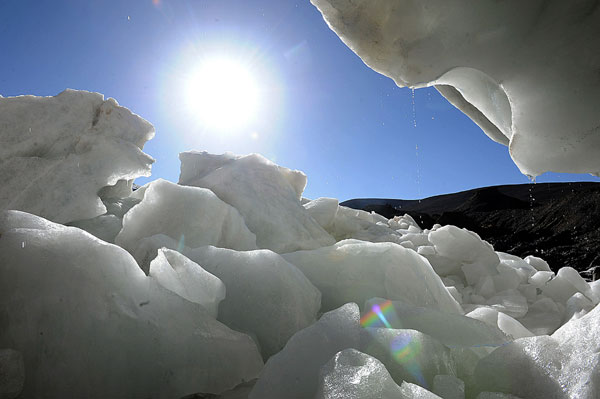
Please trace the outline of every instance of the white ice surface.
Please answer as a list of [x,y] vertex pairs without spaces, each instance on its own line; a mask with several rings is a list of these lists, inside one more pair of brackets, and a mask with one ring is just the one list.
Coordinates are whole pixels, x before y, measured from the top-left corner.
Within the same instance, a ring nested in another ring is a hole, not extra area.
[[[411,329],[419,331],[432,337],[449,347],[457,347],[470,348],[487,347],[494,348],[505,344],[513,340],[495,324],[487,323],[487,320],[477,319],[468,315],[468,317],[439,310],[408,305],[399,301],[389,301],[379,298],[372,298],[366,302],[363,313],[363,320],[376,310],[390,308],[383,313],[387,322],[391,328],[400,329]],[[368,323],[375,327],[385,327],[384,322],[380,319],[374,324]]]
[[283,350],[269,359],[248,399],[302,399],[314,397],[318,389],[320,368],[328,362],[337,352],[350,348],[360,348],[360,337],[361,333],[359,322],[360,316],[357,304],[347,304],[340,308],[324,314],[318,322],[296,333],[287,343]]
[[211,189],[218,197],[238,210],[245,220],[247,226],[256,235],[257,245],[261,248],[267,248],[279,253],[295,251],[301,249],[311,249],[334,244],[334,240],[310,215],[299,202],[306,183],[306,176],[301,172],[288,169],[275,164],[260,155],[235,156],[231,154],[214,155],[203,152],[185,152],[180,154],[181,166],[180,184]]
[[346,349],[339,352],[321,368],[319,378],[319,387],[314,399],[392,399],[396,398],[401,399],[405,398],[400,388],[391,377],[384,365],[378,360],[355,349]]
[[262,354],[266,358],[279,351],[293,334],[313,323],[320,307],[320,293],[297,268],[272,251],[266,250],[246,251],[242,252],[212,247],[204,247],[183,251],[186,256],[223,281],[227,289],[226,297],[219,305],[219,320],[235,330],[250,333],[258,339]]
[[244,219],[237,210],[221,200],[211,190],[195,187],[186,187],[160,179],[147,184],[143,189],[143,199],[125,214],[123,220],[123,227],[114,242],[132,252],[139,240],[157,234],[164,234],[180,242],[185,246],[193,248],[208,245],[244,250],[256,249],[256,237],[246,226]]
[[[51,97],[24,96],[0,98],[0,182],[2,186],[0,193],[0,209],[15,209],[29,212],[60,223],[92,218],[103,214],[107,211],[98,194],[103,187],[115,185],[122,180],[132,182],[137,176],[150,176],[150,168],[154,160],[141,151],[145,142],[154,136],[154,129],[151,124],[118,104],[114,99],[105,100],[101,94],[82,91],[66,90],[57,96]],[[119,184],[130,191],[130,184]]]
[[598,352],[600,352],[600,308],[596,308],[589,313],[564,325],[551,336],[539,336],[520,339],[493,352],[486,358],[482,359],[478,365],[475,375],[480,390],[504,392],[526,398],[597,398],[600,394],[600,365],[598,361]]
[[165,288],[177,294],[183,298],[200,305],[213,317],[217,319],[219,303],[225,298],[226,291],[225,286],[220,279],[209,273],[200,266],[183,255],[176,251],[165,248],[158,249],[157,257],[150,264],[149,275]]
[[158,285],[143,273],[131,256],[121,248],[101,241],[77,228],[58,225],[33,215],[16,211],[5,211],[0,216],[0,306],[4,328],[0,329],[0,348],[9,348],[19,351],[23,356],[26,376],[22,397],[179,397],[196,392],[219,393],[257,376],[262,366],[262,359],[252,339],[246,335],[233,331],[213,318],[200,306],[185,300]]
[[299,268],[322,293],[322,309],[326,312],[349,302],[363,303],[373,297],[380,297],[403,301],[411,305],[430,307],[453,313],[462,313],[460,306],[448,292],[439,277],[426,260],[415,252],[393,243],[373,243],[354,240],[344,240],[332,246],[309,251],[301,251],[285,254],[284,258]]

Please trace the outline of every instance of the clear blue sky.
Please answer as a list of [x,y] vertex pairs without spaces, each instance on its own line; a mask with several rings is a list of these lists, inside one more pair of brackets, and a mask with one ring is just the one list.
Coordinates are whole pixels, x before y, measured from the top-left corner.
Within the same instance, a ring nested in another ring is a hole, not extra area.
[[[68,88],[101,92],[153,123],[157,135],[143,149],[156,159],[152,179],[137,179],[141,183],[160,177],[177,182],[179,171],[178,153],[190,149],[204,150],[214,153],[229,151],[240,154],[258,152],[283,166],[304,171],[308,176],[307,197],[331,196],[342,200],[359,197],[419,198],[483,186],[529,182],[511,161],[506,147],[492,142],[479,128],[432,89],[419,89],[412,95],[410,90],[397,88],[393,81],[372,71],[338,39],[309,1],[267,0],[69,0],[0,0],[0,95],[7,96],[30,94],[49,96]],[[183,106],[186,77],[199,60],[214,53],[226,54],[243,62],[256,77],[263,99],[255,122],[226,134],[203,127]],[[545,174],[537,182],[553,181],[600,180],[589,175]]]

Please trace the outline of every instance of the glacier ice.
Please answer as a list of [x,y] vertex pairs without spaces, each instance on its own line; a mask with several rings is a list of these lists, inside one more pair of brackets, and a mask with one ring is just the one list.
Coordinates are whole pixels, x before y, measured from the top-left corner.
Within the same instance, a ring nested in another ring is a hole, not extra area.
[[[44,125],[57,145],[44,152],[73,173],[62,175],[53,200],[39,196],[49,207],[3,212],[0,217],[0,321],[8,327],[0,329],[0,397],[72,396],[109,397],[175,397],[218,394],[223,398],[395,397],[402,398],[429,398],[597,397],[599,377],[598,345],[600,284],[585,282],[573,268],[565,267],[554,273],[543,259],[534,256],[520,257],[498,251],[470,230],[437,225],[423,230],[409,214],[388,219],[375,213],[346,208],[333,198],[302,199],[306,176],[301,172],[281,167],[259,156],[214,155],[203,152],[182,152],[180,185],[159,179],[131,192],[131,179],[144,171],[142,146],[152,129],[145,121],[97,95],[81,92],[67,92],[51,99],[22,98],[24,104],[40,102],[34,112],[58,101],[81,99],[80,104],[59,108],[57,122]],[[100,175],[115,166],[119,171],[110,182],[88,175],[64,160],[74,158],[87,162],[96,158],[71,143],[87,143],[90,128],[102,143],[120,143],[122,152],[111,154],[97,170]],[[30,115],[1,103],[0,109],[11,109],[10,126],[26,123]],[[66,207],[64,194],[82,179],[91,179]],[[4,146],[2,154],[33,145],[25,134],[23,146]],[[71,117],[81,129],[58,131]],[[100,100],[98,121],[84,121]],[[31,161],[31,152],[6,157]],[[500,114],[492,122],[507,126]],[[22,193],[33,201],[33,190]]]
[[432,391],[436,394],[442,398],[447,399],[465,399],[465,385],[463,381],[456,377],[451,375],[436,375],[434,378]]
[[279,351],[293,334],[314,322],[320,307],[321,294],[300,271],[277,254],[269,250],[237,251],[212,247],[203,247],[183,251],[186,256],[200,265],[207,271],[218,277],[226,286],[226,296],[219,306],[219,320],[231,328],[254,335],[260,344],[261,352],[266,358]]
[[321,368],[319,380],[319,387],[314,399],[339,399],[343,398],[352,399],[435,399],[440,397],[415,384],[403,382],[398,387],[383,364],[375,358],[354,349],[347,349],[337,353],[330,361]]
[[318,389],[319,375],[320,368],[328,362],[337,352],[350,348],[360,348],[360,327],[359,322],[360,316],[357,304],[350,303],[323,315],[318,322],[300,331],[290,338],[283,350],[270,358],[263,369],[257,382],[250,394],[248,399],[278,399],[284,397],[290,399],[296,398],[301,399],[314,397]]
[[385,367],[380,361],[355,349],[350,348],[339,352],[327,363],[320,370],[318,391],[314,398],[319,399],[336,399],[340,398],[359,399],[382,399],[403,398],[402,392]]
[[22,397],[178,397],[197,392],[218,393],[257,376],[262,366],[262,359],[252,339],[246,335],[233,331],[217,321],[199,305],[187,301],[156,284],[153,279],[145,275],[130,255],[120,247],[101,241],[77,228],[62,226],[33,215],[16,211],[4,211],[0,216],[0,308],[2,312],[3,327],[0,331],[0,348],[9,348],[19,351],[23,357],[26,377]]
[[597,72],[600,67],[600,59],[595,55],[600,44],[600,16],[596,0],[570,1],[557,0],[507,1],[484,0],[475,2],[461,0],[312,0],[332,29],[371,68],[391,78],[400,86],[414,87],[435,86],[441,94],[473,120],[493,140],[508,146],[511,157],[525,175],[536,176],[546,171],[600,174],[600,115],[597,111],[600,107],[600,81]]
[[285,259],[299,268],[322,293],[322,307],[324,311],[331,310],[349,302],[364,303],[368,298],[379,297],[391,299],[401,299],[416,306],[427,306],[455,313],[463,312],[460,306],[448,292],[440,279],[426,260],[415,252],[393,243],[373,243],[354,240],[343,240],[332,246],[313,250],[299,251],[283,255]]
[[258,154],[243,156],[236,156],[232,154],[214,155],[203,152],[185,152],[180,154],[181,164],[180,184],[211,189],[218,197],[238,210],[245,220],[247,227],[256,235],[257,245],[261,248],[270,249],[278,253],[289,252],[301,249],[311,249],[334,244],[334,240],[308,213],[300,203],[301,194],[306,184],[306,177],[303,173],[278,166]]
[[[2,186],[0,193],[0,210],[13,209],[29,212],[60,223],[92,218],[104,214],[107,210],[99,195],[102,189],[108,186],[116,186],[125,192],[129,191],[134,178],[150,175],[150,168],[154,160],[141,151],[145,142],[154,136],[154,129],[151,124],[118,104],[114,99],[105,100],[101,94],[82,91],[66,90],[54,97],[19,96],[0,99],[0,179]],[[101,193],[110,198],[111,189]]]
[[497,347],[505,344],[511,340],[499,326],[468,314],[466,316],[433,309],[409,305],[400,301],[391,301],[380,298],[372,298],[366,302],[362,320],[367,320],[375,312],[380,311],[384,314],[386,323],[381,319],[375,318],[375,324],[367,323],[366,324],[382,327],[386,326],[397,329],[411,329],[419,331],[432,337],[449,347],[463,347],[467,348],[490,347]]
[[190,260],[183,255],[176,251],[165,248],[158,249],[156,258],[150,264],[149,275],[157,281],[160,285],[169,290],[190,301],[201,305],[212,317],[217,318],[218,312],[218,305],[225,297],[225,286],[221,280],[206,271],[196,263]]
[[339,203],[338,199],[322,197],[303,204],[303,207],[307,210],[309,214],[321,227],[327,231],[331,230],[334,221],[339,207]]
[[598,360],[600,321],[600,309],[596,307],[593,311],[582,317],[564,325],[550,336],[545,335],[519,339],[493,352],[487,357],[481,360],[476,369],[476,380],[479,389],[507,393],[526,398],[595,398],[600,394],[600,365]]
[[115,240],[117,244],[131,251],[135,248],[138,241],[156,234],[164,234],[180,242],[183,246],[194,247],[209,245],[244,250],[256,249],[256,237],[247,227],[244,219],[237,210],[221,200],[211,190],[195,187],[187,187],[159,179],[136,191],[137,195],[143,196],[141,202],[130,209],[123,217],[123,226]]
[[[505,334],[514,338],[521,338],[535,335],[528,330],[518,321],[507,314],[492,308],[480,307],[465,315],[474,319],[482,321],[494,327],[498,327]],[[510,342],[507,339],[505,343]]]

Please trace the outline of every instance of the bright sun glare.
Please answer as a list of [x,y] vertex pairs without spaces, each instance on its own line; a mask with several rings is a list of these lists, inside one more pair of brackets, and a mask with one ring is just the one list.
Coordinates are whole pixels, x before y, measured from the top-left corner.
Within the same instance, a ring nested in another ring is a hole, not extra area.
[[250,122],[256,115],[258,104],[258,91],[253,77],[243,65],[230,60],[219,59],[204,62],[194,74],[189,82],[187,100],[191,111],[207,127],[224,129],[242,127]]

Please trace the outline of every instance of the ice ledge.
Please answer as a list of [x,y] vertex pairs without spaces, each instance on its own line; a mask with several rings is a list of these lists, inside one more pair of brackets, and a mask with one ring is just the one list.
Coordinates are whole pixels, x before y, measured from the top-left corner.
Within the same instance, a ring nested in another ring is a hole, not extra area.
[[329,25],[352,50],[371,68],[393,79],[398,85],[416,88],[433,85],[454,105],[476,122],[492,140],[509,145],[510,155],[523,174],[536,176],[547,171],[598,174],[600,170],[600,81],[600,59],[597,55],[600,44],[600,2],[593,0],[566,2],[562,0],[503,1],[485,0],[474,2],[462,0],[312,0]]

